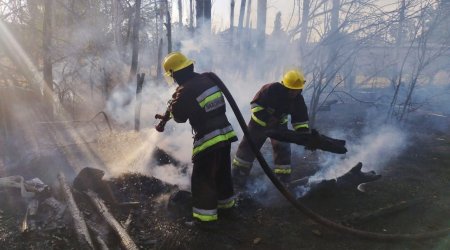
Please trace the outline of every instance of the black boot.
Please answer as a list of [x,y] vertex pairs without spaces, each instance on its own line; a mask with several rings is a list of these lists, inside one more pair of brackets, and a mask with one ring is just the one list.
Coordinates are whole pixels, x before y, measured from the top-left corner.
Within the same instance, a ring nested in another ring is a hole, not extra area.
[[219,229],[217,220],[209,221],[202,221],[196,218],[189,218],[184,221],[184,225],[190,228],[195,228],[206,231],[214,231]]
[[249,171],[246,171],[241,168],[234,167],[232,170],[233,183],[236,190],[244,190],[246,185],[247,180],[249,175]]
[[291,174],[276,174],[277,178],[286,186],[288,186],[291,181]]
[[218,216],[220,220],[224,219],[230,221],[242,221],[246,219],[246,217],[242,215],[242,214],[236,206],[234,206],[234,207],[226,209],[219,209],[218,212]]

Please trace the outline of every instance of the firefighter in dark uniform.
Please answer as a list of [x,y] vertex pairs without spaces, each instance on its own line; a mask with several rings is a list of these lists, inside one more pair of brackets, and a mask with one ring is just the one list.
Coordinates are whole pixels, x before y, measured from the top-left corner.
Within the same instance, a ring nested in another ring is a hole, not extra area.
[[193,130],[194,136],[192,162],[193,160],[193,170],[191,178],[191,188],[193,199],[193,214],[194,222],[202,224],[206,222],[215,222],[218,218],[218,211],[228,210],[234,207],[235,201],[231,172],[231,164],[230,151],[231,143],[237,141],[236,134],[228,120],[225,114],[226,108],[223,94],[210,77],[214,73],[205,73],[201,74],[194,72],[193,62],[180,52],[172,52],[166,56],[163,62],[166,77],[170,77],[179,85],[172,97],[171,106],[171,115],[176,122],[183,123],[189,120]]
[[[287,129],[288,115],[291,115],[291,123],[294,130],[301,132],[309,132],[308,117],[307,107],[301,93],[305,85],[305,81],[303,73],[297,70],[290,70],[284,76],[281,82],[270,83],[265,85],[260,89],[251,102],[251,119],[248,125],[250,135],[259,150],[265,142],[267,138],[265,131],[270,128],[280,128]],[[251,149],[247,139],[243,137],[232,163],[233,168],[232,172],[234,181],[237,187],[243,188],[250,173],[255,156]],[[290,181],[291,169],[291,155],[290,144],[271,139],[272,148],[273,148],[274,167],[273,171],[282,182],[287,183]]]

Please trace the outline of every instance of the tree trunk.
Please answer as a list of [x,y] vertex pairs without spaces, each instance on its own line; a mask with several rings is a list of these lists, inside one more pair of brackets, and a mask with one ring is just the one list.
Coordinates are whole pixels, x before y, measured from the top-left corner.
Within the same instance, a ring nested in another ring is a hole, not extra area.
[[139,249],[133,240],[127,232],[122,226],[114,217],[109,211],[108,207],[107,207],[102,199],[94,192],[89,189],[86,193],[90,199],[91,203],[96,209],[111,228],[113,229],[120,240],[121,247],[126,250],[135,250]]
[[135,116],[135,131],[139,131],[140,129],[140,114],[142,103],[142,101],[141,94],[144,82],[145,74],[143,73],[141,74],[137,74],[137,80],[136,97]]
[[[163,40],[164,39],[160,38],[158,46],[158,62],[162,62],[162,54],[163,44]],[[161,63],[158,63],[157,66],[157,74],[156,76],[157,80],[161,80],[162,78],[162,74]]]
[[184,26],[182,24],[182,19],[183,15],[182,10],[182,0],[178,0],[178,10],[179,16],[178,20],[179,18],[179,23],[180,27]]
[[52,34],[52,10],[53,0],[45,0],[44,11],[43,37],[43,76],[45,84],[44,85],[44,103],[48,104],[50,113],[50,118],[53,119],[53,85],[52,62],[51,50]]
[[78,240],[82,248],[89,249],[94,249],[94,248],[83,214],[79,209],[75,201],[71,190],[67,182],[64,174],[61,171],[58,175],[58,177],[68,209],[73,219],[74,227]]
[[400,49],[403,43],[403,35],[405,16],[406,3],[405,0],[402,0],[399,12],[399,25],[396,36],[395,51],[394,65],[392,75],[391,86],[395,87],[398,81],[400,68],[400,62],[399,64],[400,58]]
[[103,84],[104,86],[103,91],[103,95],[105,99],[105,103],[108,100],[110,88],[110,84],[111,78],[110,74],[105,67],[102,68],[103,74]]
[[257,11],[257,44],[258,48],[263,49],[265,46],[265,39],[266,25],[267,5],[267,0],[258,0]]
[[196,14],[197,28],[200,28],[205,30],[209,32],[211,31],[211,0],[196,0]]
[[338,45],[337,40],[338,42],[339,28],[339,18],[340,4],[340,0],[332,0],[332,6],[330,22],[330,31],[327,37],[329,43],[328,50],[328,62],[329,66],[326,71],[326,78],[327,82],[334,82],[330,79],[334,79],[337,73],[336,68],[337,68],[338,50]]
[[233,41],[234,25],[234,14],[235,0],[231,0],[230,5],[230,40]]
[[303,0],[303,4],[302,17],[301,24],[300,43],[300,54],[301,52],[300,58],[302,59],[305,55],[306,54],[305,52],[308,34],[309,10],[310,12],[310,1],[312,0]]
[[241,0],[240,10],[239,14],[238,29],[238,34],[242,32],[242,30],[244,22],[245,9],[246,5],[246,0]]
[[330,19],[331,34],[335,35],[333,34],[337,32],[338,32],[339,24],[339,16],[340,4],[340,0],[334,0],[332,1],[331,20]]
[[120,21],[121,14],[120,16],[119,0],[112,0],[112,20],[113,30],[114,42],[119,52],[122,51],[122,45],[123,45],[121,32],[120,31]]
[[172,52],[172,41],[171,18],[169,10],[169,7],[168,0],[165,0],[166,18],[166,22],[165,24],[167,32],[167,38],[168,50],[168,54]]
[[193,0],[188,0],[190,1],[189,12],[189,27],[192,31],[193,27],[193,22],[194,18],[193,11]]
[[248,30],[250,27],[250,20],[251,10],[252,0],[248,0],[247,4],[247,8],[246,19],[245,25],[247,28]]
[[6,112],[5,108],[7,102],[5,101],[4,92],[0,92],[0,152],[3,152],[3,154],[0,154],[0,159],[2,162],[6,162],[8,153],[8,147],[7,147],[9,140],[9,135],[8,122],[9,116]]
[[402,0],[401,5],[399,11],[399,26],[396,39],[394,61],[394,65],[392,68],[391,85],[394,89],[394,93],[391,102],[389,110],[387,114],[387,118],[392,118],[395,114],[395,106],[397,102],[399,90],[403,80],[402,73],[405,61],[406,61],[406,56],[404,59],[403,65],[400,64],[400,49],[403,42],[403,31],[404,27],[405,13],[406,5],[405,0]]
[[[35,38],[39,36],[38,27],[37,28],[39,12],[38,7],[38,3],[34,0],[27,0],[27,6],[30,16],[29,26],[31,26],[30,32],[30,36]],[[34,44],[31,54],[31,58],[32,62],[36,65],[38,65],[39,60],[39,56],[37,52],[40,50],[35,46],[38,44]]]
[[133,40],[132,53],[132,57],[130,71],[128,82],[131,82],[132,80],[135,76],[137,71],[138,63],[139,42],[139,38],[140,20],[140,16],[141,0],[136,0],[135,5],[135,15],[133,29]]

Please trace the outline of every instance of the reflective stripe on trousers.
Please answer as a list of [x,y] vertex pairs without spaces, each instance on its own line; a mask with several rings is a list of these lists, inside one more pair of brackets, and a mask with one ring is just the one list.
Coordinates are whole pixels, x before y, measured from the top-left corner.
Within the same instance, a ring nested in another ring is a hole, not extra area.
[[198,219],[201,221],[213,221],[218,219],[217,213],[217,209],[208,210],[202,209],[200,209],[193,207],[193,217]]
[[218,200],[218,208],[221,209],[225,209],[232,208],[235,204],[235,196],[233,196],[227,199],[222,200]]
[[204,150],[220,142],[226,141],[236,136],[236,134],[233,129],[231,125],[230,126],[220,129],[215,130],[205,135],[200,139],[194,142],[193,156]]
[[237,168],[235,167],[241,168],[239,167],[246,168],[251,168],[253,163],[248,161],[246,161],[236,156],[235,156],[232,163],[233,167],[234,167]]
[[275,167],[273,171],[276,174],[291,174],[291,165],[275,165]]

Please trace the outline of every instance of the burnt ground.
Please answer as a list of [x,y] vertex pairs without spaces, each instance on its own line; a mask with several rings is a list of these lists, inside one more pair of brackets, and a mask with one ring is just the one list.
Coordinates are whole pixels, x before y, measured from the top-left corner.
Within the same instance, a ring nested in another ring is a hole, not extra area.
[[[167,208],[167,204],[170,194],[177,190],[176,186],[166,184],[156,179],[136,173],[129,173],[108,180],[113,192],[119,201],[140,201],[139,207],[119,208],[111,207],[111,211],[120,222],[132,219],[127,230],[141,249],[310,249],[450,249],[450,236],[420,241],[384,242],[360,239],[330,230],[316,223],[295,209],[278,194],[272,186],[269,190],[255,194],[257,197],[240,196],[238,209],[244,217],[237,221],[219,220],[219,228],[215,230],[203,230],[184,226],[182,212]],[[313,196],[301,200],[304,204],[318,213],[334,221],[343,222],[356,215],[366,213],[404,201],[419,199],[417,204],[397,213],[380,216],[368,221],[353,226],[358,229],[383,233],[421,233],[450,227],[450,133],[434,132],[418,132],[410,140],[415,142],[404,153],[388,164],[381,173],[383,177],[377,181],[366,185],[366,194],[351,190]],[[17,230],[25,212],[24,202],[17,199],[18,193],[1,192],[0,215],[0,249],[78,249],[70,224],[65,224],[46,230],[21,233]],[[317,168],[314,159],[298,159],[294,162],[302,162],[295,174],[298,178],[313,173]],[[76,193],[76,197],[87,219],[101,224],[96,214],[83,195]],[[117,238],[106,232],[110,248],[117,249]],[[55,197],[62,199],[55,188]],[[66,214],[64,221],[70,221]]]

